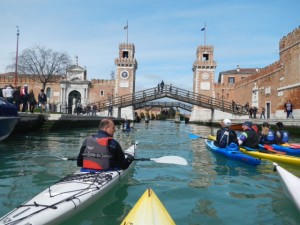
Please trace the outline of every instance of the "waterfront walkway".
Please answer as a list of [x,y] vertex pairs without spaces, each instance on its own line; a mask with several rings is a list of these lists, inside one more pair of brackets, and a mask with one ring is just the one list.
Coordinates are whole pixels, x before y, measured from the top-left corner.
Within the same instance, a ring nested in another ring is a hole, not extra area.
[[[108,117],[104,116],[92,116],[82,115],[66,114],[62,114],[32,113],[19,113],[20,119],[18,123],[15,128],[14,133],[20,133],[34,131],[47,131],[57,129],[63,129],[87,127],[93,127],[97,128],[100,120]],[[275,127],[277,122],[281,121],[287,129],[298,130],[296,133],[300,133],[300,119],[249,119],[231,119],[232,124],[241,124],[246,120],[250,120],[260,128],[263,122],[268,122],[270,125]],[[195,123],[198,124],[218,126],[220,120],[215,120],[211,121],[201,121]],[[123,118],[115,118],[111,117],[117,124],[122,122]]]

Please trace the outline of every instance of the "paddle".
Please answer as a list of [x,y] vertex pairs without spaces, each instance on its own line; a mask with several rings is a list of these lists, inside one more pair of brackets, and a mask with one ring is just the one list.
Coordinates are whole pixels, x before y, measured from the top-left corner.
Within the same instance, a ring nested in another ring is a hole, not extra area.
[[189,138],[194,139],[198,139],[199,138],[211,140],[216,140],[215,137],[211,136],[207,137],[196,135],[191,133],[190,135],[189,133]]
[[184,158],[177,156],[162,156],[164,157],[156,158],[136,158],[133,160],[138,161],[153,161],[158,163],[173,164],[182,165],[186,165],[188,164],[186,160]]
[[281,154],[286,154],[286,152],[284,152],[273,149],[273,147],[269,145],[264,144],[263,147],[267,150],[274,153]]
[[[184,158],[177,156],[162,156],[164,157],[156,158],[134,158],[134,161],[153,161],[158,163],[173,164],[182,165],[186,165],[188,164],[186,160]],[[73,161],[77,160],[77,157],[68,158],[64,158],[53,156],[62,160],[68,161]]]

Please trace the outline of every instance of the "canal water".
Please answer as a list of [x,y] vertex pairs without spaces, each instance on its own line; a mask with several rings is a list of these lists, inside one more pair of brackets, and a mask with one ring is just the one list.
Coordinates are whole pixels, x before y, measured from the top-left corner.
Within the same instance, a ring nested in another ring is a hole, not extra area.
[[[162,156],[175,155],[185,158],[188,162],[187,166],[175,165],[144,161],[137,161],[132,174],[124,184],[114,189],[106,196],[90,207],[69,220],[64,222],[63,225],[119,225],[124,217],[147,188],[152,188],[161,200],[175,221],[179,225],[222,224],[226,225],[241,224],[245,225],[262,224],[300,224],[300,215],[293,203],[285,196],[277,174],[273,172],[272,164],[266,160],[256,167],[237,162],[216,154],[207,149],[203,139],[192,140],[187,136],[191,133],[205,136],[216,133],[217,128],[188,124],[176,124],[172,121],[150,121],[149,125],[142,123],[135,124],[136,131],[127,133],[118,129],[114,137],[120,142],[124,149],[130,146],[132,142],[139,141],[137,157],[158,158]],[[0,197],[1,201],[0,216],[2,216],[14,208],[43,190],[63,177],[74,172],[77,168],[75,161],[62,161],[55,157],[72,157],[77,156],[81,144],[86,137],[96,131],[97,124],[95,128],[66,130],[57,132],[41,133],[31,133],[18,136],[13,136],[0,143]],[[300,173],[297,168],[287,168],[300,177]],[[300,138],[292,138],[291,142],[300,142]]]

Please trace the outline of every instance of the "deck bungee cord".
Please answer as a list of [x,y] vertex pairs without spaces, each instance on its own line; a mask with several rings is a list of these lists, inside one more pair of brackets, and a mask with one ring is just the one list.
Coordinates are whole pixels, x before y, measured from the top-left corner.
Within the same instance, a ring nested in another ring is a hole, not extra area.
[[[48,188],[50,198],[60,195],[73,192],[77,192],[75,194],[50,205],[40,204],[36,202],[32,204],[23,204],[16,207],[16,208],[27,207],[45,207],[24,217],[20,218],[16,220],[3,222],[8,225],[17,223],[21,221],[39,213],[47,209],[52,209],[56,210],[58,205],[64,202],[68,201],[72,201],[76,210],[77,204],[73,201],[76,199],[79,201],[78,197],[88,194],[96,190],[98,190],[112,179],[112,172],[118,172],[118,176],[120,176],[119,171],[114,171],[110,172],[107,171],[103,172],[95,172],[80,174],[72,174],[65,177],[58,181],[53,185]],[[86,188],[74,190],[70,191],[60,192],[55,195],[51,194],[51,187],[55,186],[56,184],[71,183],[87,183],[92,182]],[[18,214],[19,215],[24,213],[30,209],[28,208]]]

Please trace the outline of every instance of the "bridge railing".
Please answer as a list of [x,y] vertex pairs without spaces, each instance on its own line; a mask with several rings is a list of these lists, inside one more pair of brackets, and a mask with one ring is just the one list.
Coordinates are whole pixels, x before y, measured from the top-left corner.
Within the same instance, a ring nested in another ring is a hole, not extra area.
[[233,106],[231,102],[220,99],[214,98],[204,95],[200,94],[170,85],[166,85],[162,88],[151,88],[140,91],[134,92],[136,93],[116,97],[106,100],[105,100],[93,104],[97,104],[98,111],[108,110],[110,106],[117,107],[121,107],[121,108],[130,106],[137,107],[141,104],[147,102],[167,97],[184,102],[189,104],[198,106],[206,108],[215,109],[236,114],[245,114],[245,112],[241,107],[238,111]]

